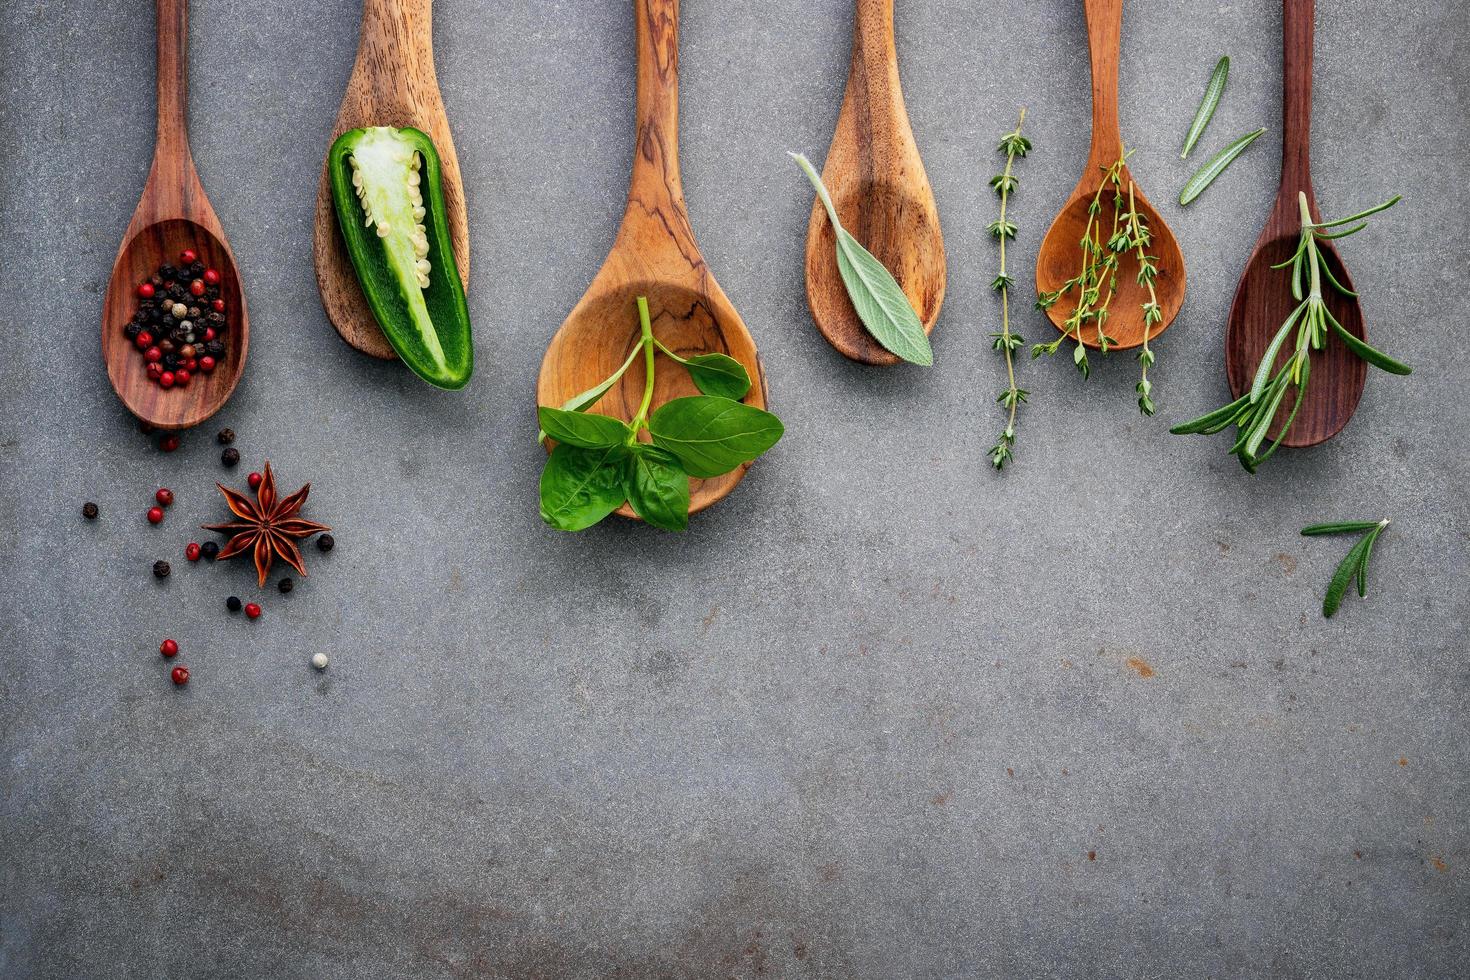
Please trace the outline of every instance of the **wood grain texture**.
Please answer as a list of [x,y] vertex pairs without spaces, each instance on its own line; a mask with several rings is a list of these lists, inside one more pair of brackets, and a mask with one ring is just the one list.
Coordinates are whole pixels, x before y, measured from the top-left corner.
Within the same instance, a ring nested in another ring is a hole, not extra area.
[[[647,296],[656,337],[683,357],[709,352],[723,353],[743,363],[753,382],[745,403],[764,409],[767,402],[766,380],[752,336],[707,266],[695,241],[683,194],[678,161],[678,0],[634,0],[637,44],[636,146],[626,210],[614,245],[591,285],[552,339],[541,366],[537,395],[538,404],[557,407],[612,375],[641,339],[635,298]],[[629,420],[638,412],[646,376],[641,358],[591,410]],[[656,356],[654,406],[677,397],[700,394],[684,369],[660,353]],[[728,474],[691,483],[691,514],[725,497],[740,482],[750,463]],[[626,517],[635,516],[626,505],[617,512]]]
[[[432,0],[364,0],[357,55],[328,145],[345,131],[367,126],[415,127],[430,135],[440,159],[444,197],[452,245],[461,281],[469,287],[469,245],[466,208],[460,169],[435,71],[432,46]],[[365,299],[341,237],[324,160],[319,183],[314,233],[314,264],[323,307],[338,333],[352,346],[377,358],[392,359],[397,356],[379,327]]]
[[[849,75],[840,114],[822,174],[844,228],[880,260],[904,289],[926,332],[932,333],[943,303],[947,282],[946,254],[934,198],[911,128],[901,90],[893,22],[893,0],[857,0]],[[862,324],[842,281],[835,257],[835,232],[820,201],[814,200],[806,242],[805,279],[809,306],[817,328],[836,349],[850,359],[874,365],[895,365],[901,360],[878,343]]]
[[[1283,145],[1281,179],[1277,199],[1239,281],[1229,316],[1225,353],[1227,379],[1235,398],[1249,391],[1258,365],[1270,341],[1297,303],[1290,292],[1290,270],[1269,268],[1293,255],[1299,241],[1301,222],[1298,194],[1305,193],[1313,217],[1320,220],[1311,179],[1310,158],[1314,21],[1314,0],[1283,0]],[[1282,445],[1297,447],[1316,445],[1337,435],[1353,415],[1365,386],[1368,366],[1333,335],[1323,351],[1313,351],[1307,395]],[[1359,301],[1326,288],[1323,296],[1329,310],[1349,333],[1367,339]],[[1346,289],[1355,288],[1332,241],[1318,243],[1329,270]],[[1296,394],[1289,393],[1269,434],[1274,440]]]
[[[156,428],[174,430],[192,427],[209,418],[225,404],[237,386],[248,353],[249,335],[248,314],[236,263],[220,224],[204,192],[190,150],[187,123],[187,0],[156,0],[157,112],[155,152],[144,190],[123,238],[104,298],[101,329],[101,352],[112,386],[130,412]],[[146,363],[123,331],[138,307],[137,287],[166,263],[173,263],[184,248],[193,248],[206,265],[221,273],[221,294],[227,305],[226,355],[211,374],[198,373],[187,388],[164,389],[146,377]]]
[[[1123,151],[1118,111],[1118,86],[1123,0],[1085,0],[1092,82],[1092,136],[1088,160],[1081,179],[1050,227],[1039,250],[1036,265],[1036,286],[1038,293],[1055,291],[1081,271],[1082,253],[1079,244],[1087,227],[1091,200],[1103,182],[1106,169],[1116,162]],[[1150,253],[1157,258],[1158,273],[1154,288],[1164,318],[1147,333],[1150,340],[1160,335],[1172,324],[1184,302],[1187,280],[1183,254],[1172,231],[1138,186],[1136,196],[1137,208],[1153,235]],[[1119,260],[1118,289],[1108,310],[1107,333],[1117,342],[1113,349],[1128,349],[1142,345],[1145,335],[1141,305],[1148,300],[1147,288],[1137,283],[1138,261],[1130,252]],[[1049,319],[1060,330],[1076,307],[1076,295],[1064,296],[1046,312]],[[1092,349],[1099,347],[1098,331],[1084,328],[1081,341]],[[1125,165],[1122,177],[1125,189],[1132,176]]]

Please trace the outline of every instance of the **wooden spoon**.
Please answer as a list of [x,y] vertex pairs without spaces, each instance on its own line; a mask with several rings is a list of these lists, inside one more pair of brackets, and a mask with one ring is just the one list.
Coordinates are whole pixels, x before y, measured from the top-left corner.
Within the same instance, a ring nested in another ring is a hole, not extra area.
[[[466,210],[459,165],[434,69],[431,26],[432,0],[364,0],[357,55],[332,133],[332,140],[347,130],[368,126],[415,127],[430,135],[441,162],[443,191],[452,244],[461,281],[468,287],[469,251]],[[324,160],[319,186],[314,234],[314,260],[320,295],[328,317],[346,343],[371,356],[392,360],[396,356],[367,304],[341,237]]]
[[[655,336],[682,357],[717,351],[742,362],[753,382],[744,402],[764,410],[767,397],[765,377],[752,336],[707,266],[695,242],[683,194],[678,161],[678,0],[634,0],[637,49],[636,147],[625,213],[613,247],[593,281],[553,338],[541,365],[537,395],[539,404],[557,407],[613,375],[641,339],[635,298],[647,296]],[[591,410],[631,420],[641,402],[646,374],[641,358]],[[654,406],[676,397],[699,394],[684,368],[660,353],[656,356]],[[728,475],[692,482],[690,512],[702,511],[731,492],[749,467],[748,463]],[[626,505],[617,513],[635,517]]]
[[[1038,254],[1035,285],[1039,293],[1055,291],[1081,271],[1081,241],[1088,222],[1088,209],[1110,166],[1116,163],[1123,151],[1118,114],[1118,76],[1123,0],[1085,0],[1092,78],[1092,140],[1087,166],[1074,191],[1046,234]],[[1183,255],[1171,230],[1138,188],[1136,205],[1153,236],[1149,252],[1157,258],[1158,273],[1154,288],[1164,318],[1145,333],[1142,305],[1148,300],[1147,288],[1137,282],[1137,259],[1129,255],[1120,260],[1117,291],[1108,310],[1107,335],[1115,340],[1114,349],[1134,348],[1162,333],[1175,319],[1186,293],[1186,273]],[[1052,323],[1061,329],[1077,305],[1074,293],[1063,297],[1046,312]],[[1100,346],[1097,329],[1083,329],[1081,341],[1093,349]],[[1122,175],[1124,189],[1132,178],[1125,165]]]
[[[878,258],[901,285],[927,333],[931,334],[944,299],[947,279],[946,256],[934,197],[912,132],[900,86],[893,21],[894,0],[857,0],[848,83],[822,176],[844,227]],[[900,364],[900,358],[883,348],[863,326],[842,282],[835,257],[835,233],[820,201],[814,201],[808,232],[805,261],[806,288],[810,311],[820,332],[844,356],[870,365]]]
[[[248,350],[249,332],[248,317],[237,267],[220,224],[204,192],[191,156],[187,128],[187,0],[156,0],[157,110],[155,151],[149,177],[119,249],[103,304],[100,347],[112,386],[130,412],[156,428],[175,430],[193,427],[216,413],[231,396],[241,375]],[[198,373],[186,388],[164,389],[146,376],[146,362],[123,331],[138,307],[137,287],[154,275],[162,264],[175,264],[183,249],[193,249],[207,267],[219,270],[221,295],[227,306],[226,354],[211,374]]]
[[[1310,167],[1314,0],[1283,0],[1283,147],[1280,188],[1273,209],[1239,282],[1230,313],[1226,341],[1226,368],[1229,385],[1236,398],[1248,391],[1268,343],[1297,304],[1290,291],[1290,270],[1270,268],[1293,255],[1300,241],[1301,217],[1298,195],[1305,192],[1311,212],[1318,217]],[[1282,443],[1295,448],[1314,445],[1336,436],[1352,417],[1365,385],[1367,365],[1340,342],[1330,339],[1323,351],[1311,351],[1310,383],[1299,412]],[[1367,339],[1359,300],[1326,288],[1323,296],[1330,313],[1354,336]],[[1355,288],[1332,241],[1319,240],[1318,247],[1333,276],[1348,290]],[[1289,395],[1268,437],[1274,438],[1295,397]]]

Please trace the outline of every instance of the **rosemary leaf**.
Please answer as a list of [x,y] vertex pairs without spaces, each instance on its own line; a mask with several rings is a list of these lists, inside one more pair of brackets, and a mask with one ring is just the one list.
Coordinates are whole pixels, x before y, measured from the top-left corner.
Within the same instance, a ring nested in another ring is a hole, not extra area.
[[1369,546],[1370,538],[1364,536],[1349,552],[1339,565],[1329,585],[1323,604],[1324,617],[1330,618],[1339,608],[1349,585],[1357,574]]
[[1184,186],[1180,193],[1179,202],[1183,207],[1192,202],[1257,139],[1267,130],[1263,127],[1239,137],[1220,151],[1197,170]]
[[1180,158],[1186,159],[1210,121],[1222,97],[1228,79],[1229,69],[1229,59],[1227,55],[1219,59],[1207,84],[1204,96],[1188,131]]

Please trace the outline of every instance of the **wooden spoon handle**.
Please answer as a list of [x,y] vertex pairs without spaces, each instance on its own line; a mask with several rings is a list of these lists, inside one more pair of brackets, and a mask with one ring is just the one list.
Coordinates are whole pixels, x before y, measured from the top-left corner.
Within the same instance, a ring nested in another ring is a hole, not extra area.
[[363,0],[363,9],[360,23],[359,58],[366,52],[373,57],[384,57],[393,65],[432,65],[432,0]]
[[1123,0],[1084,0],[1091,66],[1092,94],[1092,140],[1089,158],[1089,173],[1083,180],[1099,177],[1098,168],[1112,166],[1123,152],[1118,111],[1118,86]]
[[1315,0],[1283,0],[1283,136],[1282,189],[1306,189],[1310,184],[1310,157]]
[[187,125],[187,81],[188,63],[187,40],[188,0],[156,0],[156,70],[157,108],[155,161],[183,161],[190,158]]
[[678,149],[678,44],[679,0],[634,0],[637,44],[636,145],[628,206],[629,218],[637,211],[650,215],[666,204],[681,212],[684,208]]
[[899,76],[894,25],[894,0],[856,0],[851,58],[844,109],[860,108],[861,117],[862,144],[869,150],[892,147],[912,142]]

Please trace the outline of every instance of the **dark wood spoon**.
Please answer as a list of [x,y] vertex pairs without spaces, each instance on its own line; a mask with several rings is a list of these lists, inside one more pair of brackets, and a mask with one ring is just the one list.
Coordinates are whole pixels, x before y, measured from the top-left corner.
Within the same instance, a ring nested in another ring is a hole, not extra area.
[[[894,0],[857,0],[848,84],[822,175],[843,226],[892,273],[917,313],[926,333],[932,332],[945,296],[947,278],[946,257],[935,200],[913,135],[901,89],[894,34]],[[816,200],[809,221],[805,262],[806,289],[813,320],[824,337],[845,357],[872,365],[895,365],[902,360],[881,346],[863,325],[841,279],[835,255],[835,233],[824,207]]]
[[[696,244],[683,195],[678,156],[678,0],[634,0],[637,48],[636,145],[626,209],[614,245],[591,284],[552,339],[541,366],[537,395],[539,405],[558,407],[613,375],[641,339],[636,300],[640,295],[648,298],[655,337],[683,357],[712,352],[723,353],[741,362],[753,382],[744,403],[766,409],[766,381],[753,338],[708,267]],[[631,420],[640,404],[647,375],[640,360],[589,410]],[[700,393],[683,368],[660,353],[655,358],[654,404]],[[725,475],[691,482],[690,514],[702,510],[729,495],[752,464],[748,463]],[[626,517],[637,517],[626,504],[617,512]]]
[[[249,343],[248,317],[237,266],[220,224],[204,192],[190,152],[187,128],[187,0],[157,0],[157,119],[155,153],[147,183],[120,246],[102,308],[101,351],[113,387],[130,412],[156,428],[175,430],[193,427],[216,413],[231,396],[243,370]],[[194,250],[203,264],[219,271],[221,296],[226,304],[225,356],[212,373],[195,375],[188,387],[164,389],[146,376],[146,363],[124,330],[138,306],[137,287],[166,263],[173,264],[185,248]]]
[[[1310,210],[1319,221],[1310,168],[1314,0],[1283,0],[1283,148],[1280,187],[1273,209],[1240,279],[1229,316],[1225,354],[1228,383],[1236,399],[1250,389],[1257,367],[1270,341],[1298,303],[1291,294],[1290,270],[1270,268],[1289,258],[1298,247],[1302,221],[1298,195],[1305,193]],[[1354,413],[1365,384],[1368,365],[1335,338],[1330,338],[1324,350],[1311,352],[1310,383],[1298,413],[1282,444],[1296,448],[1322,443],[1339,433]],[[1366,339],[1362,313],[1357,299],[1326,289],[1323,296],[1330,313],[1353,335]],[[1352,281],[1332,242],[1319,240],[1319,248],[1332,274],[1346,289],[1353,290]],[[1288,395],[1268,436],[1274,439],[1296,396]]]
[[[1036,262],[1036,287],[1039,293],[1053,291],[1080,272],[1081,254],[1080,243],[1088,222],[1090,203],[1105,178],[1105,171],[1119,159],[1123,148],[1118,113],[1118,86],[1123,0],[1085,0],[1092,80],[1092,142],[1084,173],[1044,238]],[[1151,253],[1157,257],[1158,275],[1154,286],[1163,319],[1146,333],[1150,341],[1170,326],[1182,305],[1186,290],[1185,261],[1174,234],[1138,188],[1136,198],[1138,211],[1152,233]],[[1127,255],[1119,262],[1118,289],[1109,308],[1107,335],[1117,341],[1112,349],[1126,349],[1140,346],[1145,338],[1142,304],[1148,299],[1147,289],[1137,282],[1137,260]],[[1075,295],[1068,294],[1047,310],[1048,319],[1061,330],[1076,307]],[[1089,348],[1100,346],[1096,329],[1083,328],[1081,339]],[[1122,176],[1125,190],[1131,177],[1125,165]]]

